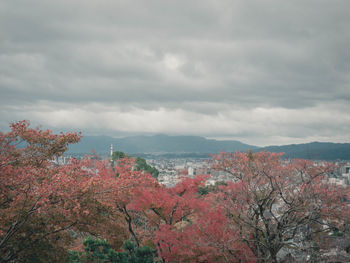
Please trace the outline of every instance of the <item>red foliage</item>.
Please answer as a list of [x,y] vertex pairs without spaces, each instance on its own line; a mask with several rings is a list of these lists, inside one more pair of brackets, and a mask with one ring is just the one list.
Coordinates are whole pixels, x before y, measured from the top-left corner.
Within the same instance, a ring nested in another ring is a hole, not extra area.
[[[71,216],[79,205],[77,201],[77,191],[81,191],[81,186],[85,181],[77,180],[74,160],[69,167],[55,167],[50,162],[54,157],[62,155],[67,148],[67,144],[79,141],[80,136],[73,133],[55,135],[49,130],[43,131],[37,128],[35,129],[29,128],[29,122],[23,121],[11,124],[11,131],[7,133],[0,133],[0,219],[0,247],[1,261],[7,262],[19,257],[21,252],[33,247],[37,243],[75,224],[75,219],[59,216],[69,210]],[[39,228],[37,224],[43,224],[44,226]]]
[[[214,157],[214,168],[225,172],[230,176],[232,181],[225,186],[221,186],[220,191],[215,195],[216,203],[223,205],[228,219],[228,224],[233,225],[238,230],[240,240],[248,246],[259,262],[271,261],[277,263],[277,254],[280,250],[288,245],[297,249],[303,240],[312,238],[316,240],[315,236],[323,232],[329,232],[335,227],[340,227],[344,222],[344,215],[349,212],[348,194],[349,188],[337,187],[326,182],[326,177],[334,168],[333,164],[324,163],[316,164],[311,161],[303,160],[283,161],[280,154],[264,152],[246,154],[238,152],[234,154],[224,153]],[[303,249],[307,249],[304,244]]]
[[[349,187],[344,188],[329,184],[324,179],[334,169],[333,165],[325,163],[316,164],[305,160],[282,161],[281,154],[261,153],[223,153],[213,157],[213,169],[223,171],[232,179],[225,185],[221,185],[205,196],[199,195],[199,188],[203,187],[208,176],[198,176],[194,179],[185,178],[171,189],[161,185],[150,175],[136,169],[132,158],[119,159],[114,171],[108,161],[100,161],[95,158],[80,160],[71,159],[67,165],[55,166],[49,161],[63,154],[68,144],[79,141],[80,135],[73,133],[55,135],[49,130],[32,129],[25,120],[11,125],[11,132],[0,134],[0,262],[20,261],[29,256],[39,256],[44,260],[62,262],[67,248],[71,243],[72,233],[81,237],[87,234],[105,238],[118,250],[125,239],[131,238],[139,245],[150,245],[157,249],[159,257],[166,262],[276,262],[278,252],[288,244],[296,249],[299,241],[309,239],[317,242],[320,233],[329,232],[336,227],[340,229],[349,216]],[[53,249],[48,251],[47,244]]]

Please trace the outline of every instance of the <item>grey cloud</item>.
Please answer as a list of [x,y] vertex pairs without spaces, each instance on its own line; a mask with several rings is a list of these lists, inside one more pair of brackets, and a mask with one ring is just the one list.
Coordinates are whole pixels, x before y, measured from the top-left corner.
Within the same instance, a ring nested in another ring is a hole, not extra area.
[[[325,125],[332,122],[332,117],[327,115],[327,110],[345,118],[346,114],[340,108],[347,110],[350,98],[350,30],[350,2],[346,0],[279,1],[275,0],[233,1],[121,1],[70,1],[13,0],[0,2],[0,95],[1,128],[9,121],[23,117],[54,126],[68,126],[73,120],[65,125],[63,120],[55,123],[45,118],[44,104],[50,106],[51,117],[59,119],[58,109],[63,106],[80,116],[88,114],[104,119],[102,115],[104,107],[112,107],[110,114],[118,115],[117,121],[125,122],[128,116],[131,124],[144,114],[148,118],[153,118],[151,112],[158,112],[161,119],[166,113],[178,120],[181,130],[166,122],[162,127],[154,124],[159,131],[198,134],[212,136],[245,136],[258,141],[258,134],[264,134],[270,138],[260,139],[267,141],[277,140],[284,141],[303,136],[307,138],[344,138],[349,126],[344,124],[338,129]],[[315,114],[310,124],[294,123],[291,119],[295,111],[302,116],[301,111],[320,110],[321,106],[328,119]],[[214,122],[219,129],[210,129],[198,122],[198,130],[186,120],[186,116]],[[259,117],[266,118],[264,123],[253,118],[254,110],[261,108],[268,110]],[[228,114],[234,111],[241,112],[248,120]],[[142,127],[130,126],[130,132],[142,132]],[[115,126],[105,129],[116,132],[121,131]],[[120,113],[139,109],[129,116]],[[287,109],[284,120],[278,113]],[[97,127],[90,129],[82,123],[82,127],[90,132]],[[329,104],[340,106],[336,109],[328,108]],[[85,106],[98,105],[89,111]],[[107,125],[99,120],[98,125]],[[152,132],[150,127],[143,132]],[[243,126],[239,130],[232,126]]]

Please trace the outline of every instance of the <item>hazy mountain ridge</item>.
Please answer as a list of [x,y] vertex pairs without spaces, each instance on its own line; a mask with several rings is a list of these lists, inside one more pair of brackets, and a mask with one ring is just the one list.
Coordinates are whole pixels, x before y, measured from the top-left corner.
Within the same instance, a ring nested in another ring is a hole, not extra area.
[[84,136],[80,143],[71,146],[68,153],[89,153],[92,149],[99,153],[109,154],[110,145],[114,144],[114,150],[118,150],[133,154],[141,153],[162,154],[172,153],[179,154],[185,154],[194,153],[199,154],[224,152],[246,151],[250,149],[254,151],[266,150],[272,152],[284,152],[286,158],[299,158],[319,160],[350,160],[350,143],[338,143],[316,142],[278,146],[259,147],[232,140],[219,141],[198,136],[170,136],[161,134],[150,136],[133,136],[122,138],[114,138],[106,136]]
[[284,158],[296,158],[318,160],[350,160],[350,143],[341,143],[319,142],[310,142],[312,143],[296,144],[287,145],[279,146],[270,146],[259,148],[259,150],[265,150],[271,152],[285,152]]
[[219,141],[198,136],[171,136],[160,134],[162,135],[144,136],[134,136],[122,138],[114,138],[106,136],[84,136],[80,143],[71,146],[68,152],[77,153],[88,153],[93,149],[98,153],[105,152],[109,152],[110,146],[112,143],[114,146],[114,150],[124,151],[128,153],[214,153],[224,151],[237,151],[239,150],[244,151],[250,149],[257,149],[258,147],[242,143],[238,141]]

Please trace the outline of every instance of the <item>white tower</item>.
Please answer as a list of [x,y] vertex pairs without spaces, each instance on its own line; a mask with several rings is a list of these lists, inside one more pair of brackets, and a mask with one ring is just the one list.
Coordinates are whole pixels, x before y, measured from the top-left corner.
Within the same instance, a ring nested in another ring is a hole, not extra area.
[[111,144],[110,149],[110,157],[112,161],[113,153],[113,144]]

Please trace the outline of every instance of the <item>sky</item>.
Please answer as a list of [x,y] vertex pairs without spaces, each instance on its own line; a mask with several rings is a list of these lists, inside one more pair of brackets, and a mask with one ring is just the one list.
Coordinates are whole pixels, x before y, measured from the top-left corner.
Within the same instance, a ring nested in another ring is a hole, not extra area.
[[232,139],[259,146],[299,143],[315,141],[350,142],[350,0],[178,0],[141,1],[129,0],[10,0],[2,0],[0,6],[0,130],[7,130],[9,122],[27,119],[35,126],[40,125],[58,131],[82,131],[84,135],[108,135],[116,137],[140,134],[196,135],[219,139]]

